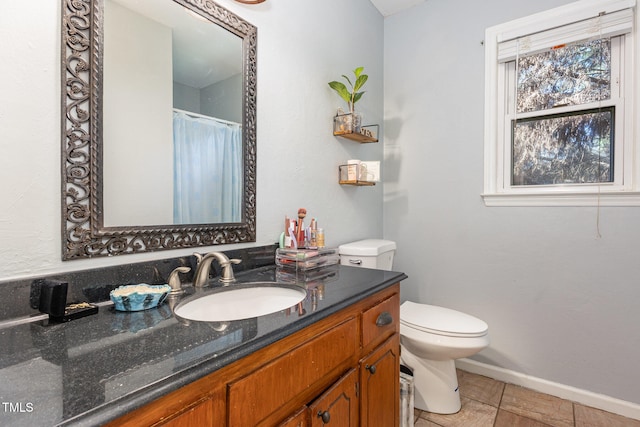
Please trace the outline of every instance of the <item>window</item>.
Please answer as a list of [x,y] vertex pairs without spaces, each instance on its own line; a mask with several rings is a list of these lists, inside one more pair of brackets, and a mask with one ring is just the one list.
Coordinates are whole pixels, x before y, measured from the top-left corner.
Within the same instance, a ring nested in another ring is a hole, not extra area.
[[640,163],[635,157],[637,152],[633,135],[633,102],[632,35],[635,0],[584,0],[552,10],[486,29],[485,154],[485,185],[483,197],[486,205],[535,206],[572,205],[640,205],[639,178]]

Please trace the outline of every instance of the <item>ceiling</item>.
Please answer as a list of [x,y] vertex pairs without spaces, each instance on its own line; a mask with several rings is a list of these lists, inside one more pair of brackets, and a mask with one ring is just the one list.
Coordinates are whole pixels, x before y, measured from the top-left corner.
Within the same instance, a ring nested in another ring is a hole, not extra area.
[[384,17],[386,17],[409,8],[421,3],[425,2],[427,0],[370,0],[373,4],[380,12]]

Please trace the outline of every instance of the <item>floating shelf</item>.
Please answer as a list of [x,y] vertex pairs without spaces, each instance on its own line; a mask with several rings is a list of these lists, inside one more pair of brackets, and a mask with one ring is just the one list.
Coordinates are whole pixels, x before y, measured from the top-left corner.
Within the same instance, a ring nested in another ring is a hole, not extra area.
[[[356,133],[352,133],[338,134],[334,133],[334,136],[337,136],[355,141],[362,143],[374,143],[378,142],[378,139],[361,134]],[[378,125],[374,125],[372,126],[376,126]]]
[[340,179],[339,184],[344,185],[363,186],[374,186],[376,182],[368,181],[361,181],[357,180],[353,181],[345,180],[341,180]]
[[375,185],[375,181],[369,181],[360,179],[361,172],[360,165],[356,164],[349,164],[345,165],[339,165],[339,184],[343,185],[364,186],[371,186]]
[[339,114],[334,117],[333,134],[340,137],[363,143],[373,143],[378,142],[379,124],[360,126],[361,117],[358,113],[354,114],[349,113],[347,114]]

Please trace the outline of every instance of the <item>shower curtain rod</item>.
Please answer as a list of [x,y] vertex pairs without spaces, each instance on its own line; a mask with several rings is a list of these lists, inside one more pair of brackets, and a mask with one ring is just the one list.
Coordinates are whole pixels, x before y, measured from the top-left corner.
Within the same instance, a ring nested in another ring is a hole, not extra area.
[[202,118],[209,119],[216,121],[223,124],[236,125],[237,125],[241,127],[243,126],[239,123],[222,119],[193,112],[185,110],[174,108],[173,107],[173,111],[186,114],[187,115],[198,118]]

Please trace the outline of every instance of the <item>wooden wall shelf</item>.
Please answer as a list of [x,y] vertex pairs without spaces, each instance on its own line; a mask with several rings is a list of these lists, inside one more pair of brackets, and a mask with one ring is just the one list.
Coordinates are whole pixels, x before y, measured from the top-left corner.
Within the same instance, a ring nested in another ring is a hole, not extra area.
[[338,182],[342,185],[364,186],[374,186],[376,182],[366,181],[353,181],[341,180]]
[[352,133],[338,134],[334,133],[334,136],[337,136],[348,139],[358,142],[363,143],[374,143],[379,142],[377,138],[367,136],[362,134],[356,133]]

